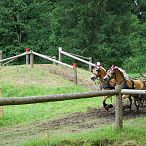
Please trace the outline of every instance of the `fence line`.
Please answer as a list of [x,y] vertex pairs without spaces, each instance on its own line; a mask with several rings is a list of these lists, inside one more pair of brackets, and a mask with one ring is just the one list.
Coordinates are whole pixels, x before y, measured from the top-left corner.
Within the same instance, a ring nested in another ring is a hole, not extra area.
[[[0,50],[0,60],[2,60],[2,50]],[[0,63],[0,66],[2,66],[2,63]]]
[[82,56],[76,54],[70,53],[71,55],[81,58],[85,59],[90,60],[90,57],[86,57]]
[[13,58],[15,59],[12,59],[2,64],[3,65],[5,65],[17,59],[18,58]]
[[13,105],[31,104],[38,103],[48,102],[52,102],[68,100],[72,100],[84,98],[92,98],[101,96],[112,95],[116,95],[115,113],[115,125],[117,129],[119,129],[123,128],[123,118],[122,101],[122,94],[133,95],[146,95],[146,90],[136,90],[126,89],[122,89],[121,85],[117,85],[115,90],[108,90],[92,92],[75,93],[63,94],[56,94],[43,96],[39,96],[21,97],[16,97],[4,98],[0,98],[0,106]]
[[27,55],[31,54],[29,53],[31,52],[25,53],[27,52],[23,53],[22,54],[11,57],[4,59],[0,60],[0,63],[14,59]]
[[98,96],[112,95],[116,95],[118,94],[118,90],[112,90],[106,91],[106,90],[104,91],[89,92],[77,93],[61,94],[57,94],[42,96],[37,96],[21,97],[14,97],[4,98],[0,98],[0,106],[13,105],[30,104],[46,102],[53,102],[58,101],[71,100],[85,98],[92,98]]
[[73,69],[73,66],[67,64],[62,62],[49,57],[45,55],[40,54],[40,53],[35,52],[31,52],[35,55],[41,57],[50,61],[52,61],[56,63],[60,64]]
[[[30,66],[33,67],[34,61],[34,55],[35,55],[48,60],[51,61],[53,61],[53,64],[56,64],[54,63],[58,64],[68,67],[75,70],[74,74],[75,72],[75,80],[74,78],[76,84],[77,82],[77,70],[73,68],[75,67],[72,66],[62,62],[55,59],[54,60],[55,57],[54,56],[52,57],[46,56],[48,55],[43,55],[39,53],[35,52],[31,50],[28,52],[28,47],[26,52],[19,55],[18,55],[4,59],[0,60],[0,65],[2,62],[5,62],[5,63],[2,65],[8,64],[8,63],[13,61],[18,58],[24,56],[26,56],[26,62],[27,66],[28,64],[32,65]],[[6,63],[5,61],[7,61]]]
[[[64,51],[63,52],[61,47],[59,47],[59,48],[59,59],[61,62],[61,54],[63,54],[67,56],[75,59],[79,61],[89,65],[89,66],[94,66],[96,65],[91,62],[92,61],[89,62],[85,60],[70,54],[70,53]],[[92,67],[88,67],[90,68]]]

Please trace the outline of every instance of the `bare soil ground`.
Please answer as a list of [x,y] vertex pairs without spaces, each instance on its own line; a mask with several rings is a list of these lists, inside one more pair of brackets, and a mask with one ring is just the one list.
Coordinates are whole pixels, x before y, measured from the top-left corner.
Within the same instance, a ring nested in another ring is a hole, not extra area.
[[[66,67],[60,66],[59,68],[58,65],[48,65],[50,66],[46,65],[37,65],[37,67],[47,70],[51,73],[52,73],[62,76],[64,78],[74,82],[75,78],[74,70]],[[92,90],[92,89],[96,89],[95,83],[92,80],[91,82],[90,75],[91,77],[91,72],[83,70],[84,69],[77,69],[77,73],[78,83],[80,85],[82,85]]]
[[[8,127],[0,128],[0,145],[3,146],[12,146],[16,145],[21,146],[25,141],[30,140],[34,138],[40,138],[46,136],[44,135],[48,135],[52,136],[55,135],[59,135],[63,133],[77,133],[91,129],[101,127],[103,127],[114,122],[114,108],[112,109],[108,112],[103,109],[104,108],[99,108],[99,109],[91,107],[92,108],[88,108],[86,112],[81,112],[70,114],[61,118],[54,120],[51,121],[48,119],[41,121],[37,121],[33,123],[23,124]],[[59,68],[51,66],[49,67],[45,65],[41,67],[46,69],[50,72],[58,74],[73,81],[74,75],[71,69]],[[78,74],[78,83],[87,87],[91,89],[91,90],[95,90],[95,85],[90,80],[90,74],[88,78],[83,74],[80,74],[80,71]],[[136,110],[130,111],[128,110],[130,109],[125,109],[124,112],[124,119],[128,119],[133,118],[144,116],[146,115],[146,107],[145,105],[138,115],[135,111]]]
[[[35,138],[40,138],[45,136],[46,135],[52,136],[54,135],[58,135],[64,133],[77,133],[91,129],[101,127],[103,127],[114,122],[114,108],[112,109],[108,112],[106,111],[102,108],[96,109],[98,108],[89,108],[86,112],[82,112],[70,114],[64,117],[55,120],[49,121],[51,120],[38,121],[33,123],[29,123],[24,125],[23,124],[15,126],[3,128],[0,128],[0,137],[1,141],[0,142],[1,146],[8,146],[19,145],[19,146],[23,145],[23,142]],[[132,118],[141,117],[146,115],[146,106],[137,114],[134,109],[133,111],[129,111],[129,109],[125,109],[124,112],[124,119],[128,119]]]

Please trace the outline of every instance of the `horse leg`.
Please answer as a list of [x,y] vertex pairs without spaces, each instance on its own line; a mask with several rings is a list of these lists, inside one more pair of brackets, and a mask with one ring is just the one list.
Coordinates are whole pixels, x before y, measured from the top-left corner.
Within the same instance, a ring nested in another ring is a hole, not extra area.
[[141,104],[139,97],[140,96],[134,96],[134,103],[136,107],[136,112],[139,113],[139,108]]
[[105,96],[103,102],[103,107],[106,108],[104,109],[108,111],[110,108],[113,108],[113,105],[111,104],[108,105],[106,102],[106,98],[107,99],[111,96]]
[[130,94],[128,98],[129,100],[129,109],[131,112],[132,108],[132,99]]
[[145,96],[143,95],[139,95],[139,99],[141,104],[141,106],[143,106],[145,101]]
[[[129,106],[128,107],[131,112],[132,106],[132,100],[131,95],[126,96],[128,95],[124,95],[123,94],[122,99],[124,99],[128,98],[129,100]],[[126,106],[122,109],[124,109],[128,106]]]

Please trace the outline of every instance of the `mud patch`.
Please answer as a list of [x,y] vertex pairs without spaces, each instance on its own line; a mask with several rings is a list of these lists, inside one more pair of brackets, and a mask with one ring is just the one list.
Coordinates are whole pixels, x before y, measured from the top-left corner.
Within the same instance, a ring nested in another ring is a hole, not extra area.
[[[70,114],[61,118],[50,121],[50,120],[39,121],[31,123],[28,125],[19,125],[11,127],[1,128],[0,129],[0,140],[1,138],[0,145],[3,146],[16,145],[20,145],[25,141],[35,138],[38,138],[43,137],[48,133],[51,135],[56,135],[64,133],[68,134],[69,133],[76,133],[87,130],[100,127],[103,127],[114,122],[115,117],[114,108],[108,112],[103,108],[98,108],[100,109],[94,108],[88,108],[87,112],[82,112]],[[138,117],[142,117],[146,115],[146,106],[144,106],[140,111],[139,113],[136,113],[135,110],[129,111],[129,109],[125,109],[123,112],[124,116],[124,119],[129,119]]]

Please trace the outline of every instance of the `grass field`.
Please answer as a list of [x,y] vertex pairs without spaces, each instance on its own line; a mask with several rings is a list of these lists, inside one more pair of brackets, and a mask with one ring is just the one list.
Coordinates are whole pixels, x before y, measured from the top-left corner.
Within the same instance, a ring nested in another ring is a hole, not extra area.
[[[44,128],[39,135],[38,127],[40,124],[44,125],[50,121],[62,118],[70,115],[70,117],[76,113],[83,113],[88,112],[88,108],[98,108],[102,106],[102,98],[95,98],[66,101],[50,103],[44,103],[27,105],[11,106],[4,106],[4,116],[0,120],[0,145],[8,145],[39,146],[79,146],[83,146],[114,145],[112,146],[121,145],[142,146],[146,145],[146,138],[145,140],[146,132],[146,127],[145,125],[146,121],[145,117],[136,118],[127,120],[128,119],[124,120],[124,127],[121,131],[117,131],[112,123],[110,124],[105,124],[97,128],[81,129],[76,132],[72,132],[69,130],[73,127],[75,131],[77,127],[74,127],[74,125],[70,125],[66,127],[63,127],[56,129],[52,132],[51,129]],[[80,85],[76,85],[72,82],[57,75],[48,72],[48,70],[36,65],[32,70],[29,66],[24,66],[2,67],[0,70],[0,87],[5,98],[16,97],[30,96],[39,95],[58,94],[63,93],[74,93],[79,92],[90,91],[91,90]],[[95,115],[95,119],[84,121],[83,120],[79,123],[79,127],[82,122],[89,126],[93,124],[93,122],[97,122]],[[90,73],[81,69],[80,71],[83,75],[88,78]],[[29,130],[29,126],[30,124],[35,131],[34,133],[30,130],[27,134],[27,130]],[[132,76],[138,76],[138,74],[129,74]],[[37,137],[34,136],[36,133]]]
[[[40,70],[36,67],[32,69],[28,66],[27,67],[23,66],[15,66],[13,67],[5,67],[0,70],[0,87],[2,91],[3,95],[3,97],[9,98],[10,97],[21,97],[28,96],[43,95],[54,94],[83,92],[89,90],[84,87],[82,87],[62,78],[57,75],[51,74],[46,70]],[[97,100],[96,98],[92,99],[83,100],[85,99],[83,99],[71,101],[57,102],[53,103],[44,103],[27,105],[9,106],[5,106],[4,109],[4,116],[0,121],[0,127],[3,126],[27,122],[44,119],[48,118],[49,119],[55,118],[62,115],[72,112],[78,112],[86,110],[86,108],[95,105],[99,105],[101,104],[101,100]]]

